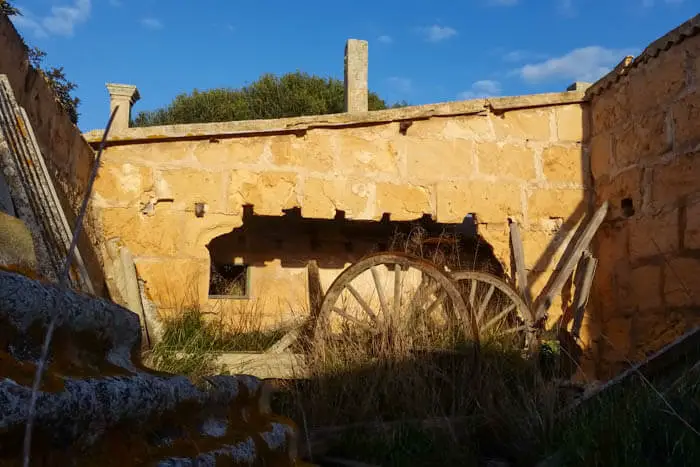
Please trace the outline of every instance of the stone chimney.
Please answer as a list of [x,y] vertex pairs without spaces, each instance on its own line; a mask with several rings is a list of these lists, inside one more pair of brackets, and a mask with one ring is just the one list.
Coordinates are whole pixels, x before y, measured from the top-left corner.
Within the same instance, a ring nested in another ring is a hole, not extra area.
[[350,113],[363,112],[368,111],[368,45],[367,41],[354,39],[349,39],[346,44],[345,51],[345,111]]
[[140,95],[138,89],[133,85],[118,84],[112,83],[107,83],[106,86],[110,95],[110,114],[118,104],[119,108],[115,116],[111,129],[115,131],[123,130],[129,128],[132,105],[140,99]]

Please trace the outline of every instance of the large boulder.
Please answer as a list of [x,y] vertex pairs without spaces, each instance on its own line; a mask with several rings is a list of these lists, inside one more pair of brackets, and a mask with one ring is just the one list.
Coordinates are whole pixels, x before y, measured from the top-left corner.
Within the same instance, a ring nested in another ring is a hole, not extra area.
[[33,377],[46,330],[52,316],[58,317],[46,371],[36,405],[31,465],[58,466],[121,466],[151,465],[158,466],[271,465],[282,466],[301,465],[296,454],[296,428],[292,421],[271,413],[269,402],[270,390],[264,382],[252,376],[213,376],[196,385],[186,377],[153,371],[145,367],[140,360],[140,325],[135,314],[113,303],[33,280],[21,274],[0,270],[0,373],[4,377],[0,384],[0,465],[19,465]]

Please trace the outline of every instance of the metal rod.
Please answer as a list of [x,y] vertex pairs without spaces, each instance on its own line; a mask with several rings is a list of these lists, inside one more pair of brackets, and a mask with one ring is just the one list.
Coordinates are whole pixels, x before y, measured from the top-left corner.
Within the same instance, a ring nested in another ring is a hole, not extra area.
[[[31,447],[32,429],[37,397],[52,337],[61,309],[56,307],[46,332],[41,354],[34,377],[30,402],[28,410],[28,418],[25,431],[23,450],[23,467],[29,467]],[[76,248],[79,235],[82,229],[82,222],[86,212],[92,189],[100,164],[101,157],[109,131],[119,106],[115,106],[111,114],[103,135],[92,169],[86,190],[73,233],[73,237],[65,259],[63,270],[59,277],[59,286],[63,288],[69,280],[70,268],[73,250]]]

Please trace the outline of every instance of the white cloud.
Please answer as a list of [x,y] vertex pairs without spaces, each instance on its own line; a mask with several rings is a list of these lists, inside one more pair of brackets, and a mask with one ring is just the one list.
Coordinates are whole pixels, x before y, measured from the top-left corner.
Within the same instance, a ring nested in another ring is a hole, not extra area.
[[387,81],[394,91],[401,94],[411,93],[413,87],[412,82],[409,78],[401,77],[393,76],[395,77],[388,77]]
[[572,17],[576,15],[577,13],[573,0],[558,0],[558,4],[557,7],[560,13],[566,16]]
[[506,53],[502,56],[503,61],[514,63],[517,62],[521,62],[527,60],[540,60],[546,58],[546,55],[525,50],[514,50]]
[[33,14],[27,9],[23,8],[23,15],[13,17],[13,21],[18,28],[30,30],[36,37],[46,37],[51,35],[64,36],[72,36],[77,25],[85,22],[89,19],[91,12],[91,0],[75,0],[71,6],[55,6],[51,7],[51,14],[44,16],[37,16]]
[[517,4],[519,0],[488,0],[488,4],[490,5],[497,6],[512,6]]
[[488,80],[480,80],[475,82],[471,85],[469,90],[459,93],[457,98],[463,100],[492,97],[501,94],[501,86],[498,81]]
[[389,44],[393,43],[393,39],[391,36],[387,35],[382,35],[378,37],[378,41],[381,43],[385,44]]
[[421,28],[421,31],[424,35],[427,41],[432,42],[439,42],[450,38],[457,35],[457,31],[449,26],[432,25],[432,26]]
[[560,57],[552,58],[539,63],[527,64],[515,71],[523,79],[529,82],[540,82],[552,79],[568,79],[576,81],[595,81],[607,73],[627,55],[633,55],[634,51],[626,49],[610,49],[598,46],[590,46],[576,49]]
[[145,18],[140,20],[141,25],[149,29],[156,30],[162,29],[164,26],[162,22],[158,19],[154,18]]

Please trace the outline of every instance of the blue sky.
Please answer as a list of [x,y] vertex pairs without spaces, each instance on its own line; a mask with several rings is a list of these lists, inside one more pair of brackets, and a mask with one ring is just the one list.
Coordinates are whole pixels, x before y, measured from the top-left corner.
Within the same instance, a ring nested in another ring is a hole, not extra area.
[[255,0],[12,0],[25,14],[13,21],[30,45],[36,45],[48,53],[47,64],[64,67],[67,77],[78,84],[77,95],[81,99],[79,127],[84,131],[104,126],[109,115],[108,97],[105,82],[136,84],[143,98],[135,105],[134,112],[165,106],[179,93],[221,86],[240,87],[266,72],[279,74],[296,70],[343,79],[343,50],[347,37],[369,40],[369,87],[387,101],[405,100],[414,105],[478,97],[563,91],[573,81],[593,81],[604,74],[628,54],[636,55],[650,42],[700,12],[700,0],[383,0],[324,1]]

